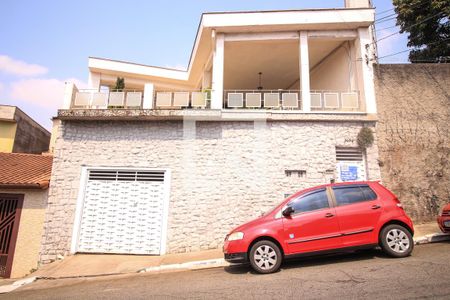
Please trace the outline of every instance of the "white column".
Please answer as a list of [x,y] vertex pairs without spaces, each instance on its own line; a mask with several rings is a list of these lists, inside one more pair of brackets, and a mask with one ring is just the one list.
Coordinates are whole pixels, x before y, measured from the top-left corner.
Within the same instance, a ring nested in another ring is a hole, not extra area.
[[211,109],[222,109],[223,105],[223,90],[224,68],[224,33],[216,34],[215,41],[215,50],[213,56],[212,84],[212,90]]
[[206,71],[206,69],[203,73],[202,82],[202,88],[203,90],[209,88],[211,88],[211,75],[212,77],[211,71]]
[[151,83],[147,83],[144,85],[144,89],[143,106],[142,104],[143,109],[153,109],[154,88],[154,85]]
[[300,84],[302,100],[302,106],[304,112],[310,112],[311,108],[310,81],[310,73],[309,75],[310,70],[309,66],[308,39],[307,32],[303,30],[300,34],[300,76],[301,80]]
[[373,68],[373,63],[372,59],[373,55],[373,47],[371,47],[372,40],[370,34],[368,26],[367,28],[358,28],[359,43],[361,58],[361,63],[363,84],[364,92],[363,90],[366,106],[366,112],[369,114],[376,114],[377,112],[375,93],[374,83]]
[[66,82],[65,85],[63,103],[63,109],[70,109],[72,104],[73,99],[75,94],[78,90],[73,82]]
[[88,83],[88,87],[89,89],[93,89],[99,91],[100,87],[100,75],[99,73],[89,72]]

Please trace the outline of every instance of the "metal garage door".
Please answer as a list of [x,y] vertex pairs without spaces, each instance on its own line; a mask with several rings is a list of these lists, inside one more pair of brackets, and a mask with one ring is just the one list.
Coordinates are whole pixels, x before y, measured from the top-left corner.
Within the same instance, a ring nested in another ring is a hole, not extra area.
[[166,174],[162,171],[135,171],[113,170],[89,170],[84,196],[77,251],[79,252],[98,253],[145,254],[160,254],[161,246],[164,208],[165,190],[164,180]]

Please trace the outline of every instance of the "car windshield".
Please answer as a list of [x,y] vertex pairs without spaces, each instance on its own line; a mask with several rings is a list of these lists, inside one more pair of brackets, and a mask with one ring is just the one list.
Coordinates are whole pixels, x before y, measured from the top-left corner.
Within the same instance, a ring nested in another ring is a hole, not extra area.
[[260,216],[261,216],[261,217],[269,214],[273,212],[280,204],[281,203],[288,199],[289,198],[290,198],[295,194],[286,194],[285,197],[286,198],[282,201],[281,201],[275,205],[276,206],[270,208],[270,209],[265,212],[262,212]]

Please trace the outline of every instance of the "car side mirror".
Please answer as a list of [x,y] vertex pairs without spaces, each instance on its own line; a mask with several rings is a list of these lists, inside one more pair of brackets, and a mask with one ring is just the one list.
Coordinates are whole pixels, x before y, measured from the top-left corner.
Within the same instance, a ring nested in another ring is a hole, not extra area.
[[282,211],[282,215],[285,217],[290,217],[291,215],[294,211],[293,207],[289,206],[287,207]]

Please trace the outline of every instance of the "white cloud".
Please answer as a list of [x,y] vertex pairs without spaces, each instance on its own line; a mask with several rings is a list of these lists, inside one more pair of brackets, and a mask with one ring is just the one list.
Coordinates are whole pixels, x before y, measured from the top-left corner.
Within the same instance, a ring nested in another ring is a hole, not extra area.
[[10,98],[14,100],[20,100],[34,105],[39,107],[53,109],[61,108],[63,101],[65,82],[73,82],[80,88],[85,88],[87,84],[77,79],[72,78],[67,80],[51,79],[27,79],[16,81],[11,83],[9,89]]
[[34,76],[46,74],[48,71],[48,69],[42,66],[35,64],[31,64],[18,60],[16,60],[8,56],[4,55],[0,55],[0,72],[14,75],[23,76]]

